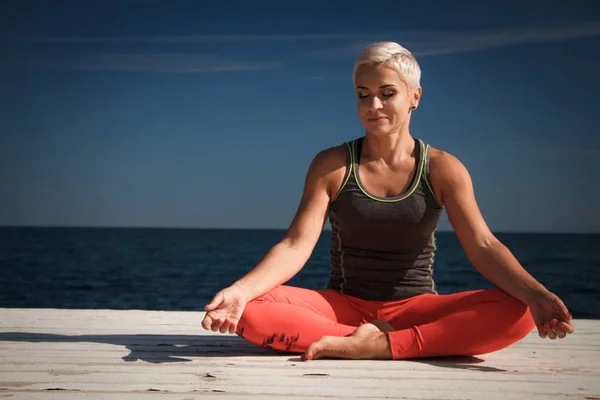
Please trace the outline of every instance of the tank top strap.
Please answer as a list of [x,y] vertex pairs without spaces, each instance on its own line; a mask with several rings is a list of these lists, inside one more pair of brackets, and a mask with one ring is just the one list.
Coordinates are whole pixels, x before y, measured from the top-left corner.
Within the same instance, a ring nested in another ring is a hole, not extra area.
[[431,147],[429,144],[425,144],[422,140],[418,139],[421,143],[423,149],[423,153],[424,167],[422,171],[422,180],[425,184],[428,190],[435,200],[439,207],[445,208],[439,200],[434,192],[430,177],[430,157]]
[[349,181],[353,175],[354,157],[355,159],[354,152],[354,144],[355,140],[345,142],[344,146],[346,154],[346,168],[344,176],[342,183],[335,196],[334,195],[334,200],[339,197],[339,196],[346,186]]

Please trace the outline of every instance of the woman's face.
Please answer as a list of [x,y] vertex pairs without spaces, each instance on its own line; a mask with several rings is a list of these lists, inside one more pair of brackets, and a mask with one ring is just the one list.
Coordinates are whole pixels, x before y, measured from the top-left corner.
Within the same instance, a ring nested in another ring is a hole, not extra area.
[[356,77],[356,91],[358,99],[358,111],[361,122],[369,133],[384,135],[400,131],[409,121],[413,105],[417,106],[421,91],[421,87],[410,91],[398,72],[394,67],[386,64],[381,64],[377,66],[363,66],[358,69]]

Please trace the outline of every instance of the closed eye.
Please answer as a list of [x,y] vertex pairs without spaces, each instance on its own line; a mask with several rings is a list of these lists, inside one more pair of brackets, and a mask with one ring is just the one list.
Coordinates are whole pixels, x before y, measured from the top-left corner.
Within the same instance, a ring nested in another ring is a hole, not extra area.
[[[395,94],[395,92],[392,92],[388,93],[382,93],[382,96],[386,98],[389,98],[394,96]],[[370,96],[367,94],[360,94],[359,93],[358,98],[363,99],[367,98]]]

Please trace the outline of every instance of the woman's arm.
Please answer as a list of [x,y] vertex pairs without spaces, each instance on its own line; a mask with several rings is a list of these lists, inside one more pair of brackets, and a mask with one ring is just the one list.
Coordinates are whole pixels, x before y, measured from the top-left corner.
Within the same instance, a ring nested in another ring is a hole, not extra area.
[[202,322],[204,329],[216,331],[234,333],[247,303],[257,297],[286,282],[299,272],[310,256],[326,222],[327,212],[334,188],[340,186],[345,170],[345,150],[340,147],[323,150],[313,160],[306,176],[303,194],[295,216],[284,238],[269,250],[259,263],[248,273],[232,285],[219,291],[205,308],[206,314]]
[[247,274],[231,286],[242,291],[247,302],[288,281],[301,270],[309,258],[319,238],[327,218],[328,208],[334,194],[335,187],[339,187],[343,178],[345,163],[345,150],[340,147],[335,147],[323,151],[317,154],[311,164],[307,173],[304,185],[304,190],[295,216],[287,232],[281,241],[271,248],[258,264]]
[[448,217],[467,256],[476,269],[492,282],[513,296],[527,304],[538,297],[539,293],[544,292],[545,288],[524,269],[509,250],[491,232],[481,213],[475,198],[472,182],[468,171],[458,159],[447,153],[439,152],[433,152],[431,159],[431,180],[437,195],[446,210]]
[[[560,320],[570,323],[571,317],[564,303],[554,294],[550,292],[523,268],[508,248],[493,235],[483,217],[476,201],[471,177],[463,164],[455,156],[434,149],[431,154],[430,172],[432,185],[438,197],[446,209],[447,215],[468,258],[480,273],[501,289],[530,306],[536,324],[552,324],[554,318],[557,325]],[[563,331],[570,334],[573,328],[569,326]],[[557,336],[565,335],[557,330]],[[538,310],[541,306],[545,310]],[[540,335],[545,335],[540,330]]]

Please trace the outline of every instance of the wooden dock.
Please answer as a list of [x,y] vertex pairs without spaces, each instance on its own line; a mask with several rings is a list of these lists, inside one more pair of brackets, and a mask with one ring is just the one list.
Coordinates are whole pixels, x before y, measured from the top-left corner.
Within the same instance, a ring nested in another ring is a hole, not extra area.
[[219,399],[376,399],[384,398],[435,399],[537,399],[575,399],[600,400],[600,321],[576,320],[576,333],[560,341],[541,340],[534,331],[522,341],[502,351],[478,357],[437,359],[413,361],[374,361],[318,360],[303,363],[296,355],[279,355],[247,343],[236,336],[206,332],[199,327],[204,313],[191,312],[37,309],[0,309],[0,399],[100,399],[115,400],[162,399],[166,400]]

